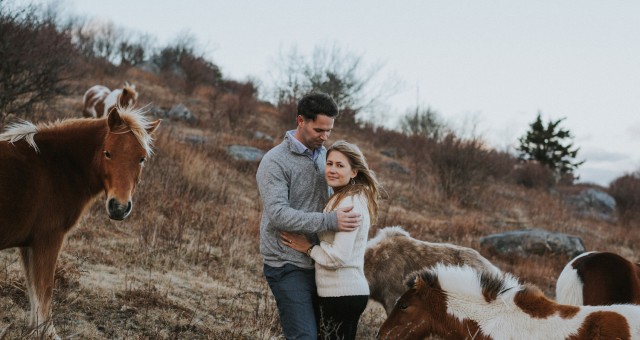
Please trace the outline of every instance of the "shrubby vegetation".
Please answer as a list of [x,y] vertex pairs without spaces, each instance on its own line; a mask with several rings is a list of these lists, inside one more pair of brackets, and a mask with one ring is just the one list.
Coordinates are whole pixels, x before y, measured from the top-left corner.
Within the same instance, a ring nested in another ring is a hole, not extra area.
[[[488,149],[480,138],[464,138],[443,123],[437,112],[430,107],[410,109],[400,120],[399,131],[369,121],[356,119],[357,115],[376,106],[382,96],[372,85],[374,79],[379,78],[382,67],[380,63],[367,66],[362,56],[333,45],[329,47],[317,46],[310,55],[301,54],[295,47],[276,61],[276,72],[272,98],[282,124],[288,126],[294,122],[296,102],[304,93],[315,90],[328,92],[338,100],[342,113],[336,128],[350,129],[353,134],[372,134],[390,136],[378,145],[379,138],[369,135],[376,146],[394,148],[399,157],[408,157],[413,168],[414,182],[431,185],[447,199],[472,206],[476,192],[492,182],[516,183],[527,188],[549,189],[561,182],[570,184],[576,179],[574,172],[584,161],[575,161],[579,149],[571,144],[572,134],[568,129],[560,127],[563,119],[543,123],[539,113],[527,134],[519,139],[518,157]],[[198,51],[195,36],[184,32],[167,46],[156,46],[149,34],[132,34],[110,23],[74,17],[63,20],[53,11],[46,12],[31,6],[21,8],[2,6],[0,10],[0,82],[0,127],[8,115],[22,116],[32,111],[33,105],[50,103],[57,96],[69,93],[68,84],[80,72],[104,76],[121,74],[131,68],[140,68],[158,75],[165,86],[186,96],[194,95],[198,88],[205,87],[210,110],[209,114],[199,116],[200,124],[216,124],[224,129],[236,130],[242,126],[239,122],[256,123],[255,111],[260,103],[259,86],[253,81],[240,82],[224,78],[220,68]],[[633,175],[621,177],[610,190],[616,191],[621,216],[630,216],[630,194],[621,194],[619,182],[633,180]],[[384,89],[390,96],[399,83],[387,83]],[[498,166],[493,161],[500,159]]]
[[306,93],[317,90],[330,94],[336,101],[342,114],[337,120],[343,125],[353,127],[358,123],[365,123],[359,117],[359,113],[372,113],[383,100],[395,94],[400,86],[400,82],[390,77],[384,80],[384,87],[380,86],[383,66],[381,63],[371,64],[366,63],[363,56],[347,50],[335,44],[331,46],[316,46],[310,55],[303,54],[294,46],[286,54],[282,52],[274,62],[273,83],[272,94],[268,97],[274,100],[277,106],[283,108],[285,114],[289,115],[292,107]]
[[[411,159],[416,183],[429,183],[446,198],[472,205],[470,198],[490,181],[514,182],[528,188],[551,188],[561,180],[569,184],[575,180],[574,171],[585,161],[576,161],[578,150],[571,142],[571,131],[560,127],[562,119],[543,124],[539,113],[527,134],[519,139],[518,158],[486,148],[480,138],[464,138],[444,124],[435,109],[416,107],[400,118],[399,133],[393,133],[393,128],[356,118],[359,113],[374,109],[385,96],[392,95],[399,86],[399,82],[386,82],[383,92],[372,84],[381,76],[381,63],[367,65],[363,57],[335,45],[331,46],[317,46],[310,55],[301,54],[295,46],[276,60],[272,98],[283,125],[290,126],[295,118],[295,104],[304,93],[315,90],[328,91],[337,101],[343,112],[336,127],[391,136],[384,145],[401,145],[400,152]],[[0,49],[0,90],[0,126],[7,115],[24,116],[34,105],[50,103],[56,96],[68,93],[67,85],[79,72],[112,75],[120,74],[130,68],[137,67],[157,74],[166,86],[187,96],[192,95],[200,87],[208,87],[209,115],[201,115],[200,124],[217,123],[225,128],[237,129],[240,121],[256,122],[255,111],[259,102],[259,88],[254,81],[240,82],[224,78],[220,68],[198,51],[196,38],[187,32],[178,36],[173,43],[163,46],[155,46],[153,37],[147,34],[133,34],[111,23],[76,17],[62,19],[50,8],[47,13],[35,7],[13,8],[2,6],[0,10],[1,44],[13,47]],[[498,174],[489,160],[498,154],[501,160]]]
[[618,210],[623,223],[637,227],[637,224],[640,223],[640,171],[636,171],[635,173],[623,175],[612,182],[609,187],[610,194],[615,198]]
[[24,116],[33,109],[35,105],[47,103],[57,96],[68,93],[66,81],[73,76],[73,62],[76,58],[77,53],[68,34],[59,30],[54,20],[40,15],[35,7],[27,7],[12,11],[0,1],[0,127],[4,126],[4,121],[9,114]]
[[446,127],[436,112],[429,107],[425,109],[418,107],[416,107],[414,111],[407,112],[400,120],[400,128],[403,133],[409,136],[421,136],[430,139],[439,140],[445,133]]

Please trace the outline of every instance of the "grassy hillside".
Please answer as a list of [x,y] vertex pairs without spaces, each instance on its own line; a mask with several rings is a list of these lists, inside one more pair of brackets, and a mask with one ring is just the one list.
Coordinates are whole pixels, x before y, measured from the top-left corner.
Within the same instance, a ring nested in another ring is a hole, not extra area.
[[[33,113],[33,121],[47,121],[67,117],[81,117],[82,93],[96,82],[114,88],[128,81],[135,84],[140,93],[139,104],[151,103],[151,108],[169,108],[178,103],[186,104],[199,119],[197,125],[165,119],[160,126],[155,145],[155,154],[145,167],[141,183],[134,197],[134,211],[125,222],[110,221],[106,214],[102,196],[91,206],[68,236],[57,266],[52,318],[62,338],[91,339],[271,339],[280,333],[275,302],[262,275],[262,261],[258,250],[259,236],[260,201],[255,181],[256,163],[237,161],[226,155],[225,147],[232,144],[253,146],[266,151],[280,141],[285,131],[294,127],[294,116],[287,120],[270,104],[241,98],[237,92],[198,87],[189,97],[173,90],[152,74],[134,68],[112,75],[101,75],[72,84],[73,95],[59,99],[54,107]],[[460,192],[472,193],[473,205],[445,196],[428,168],[411,157],[417,151],[402,149],[403,144],[370,129],[338,124],[330,140],[346,139],[361,146],[388,193],[382,204],[380,224],[372,228],[370,236],[383,226],[401,225],[415,237],[434,242],[448,242],[479,249],[479,238],[488,234],[534,227],[581,236],[587,249],[611,250],[638,262],[639,235],[629,227],[578,216],[563,200],[564,195],[579,191],[579,186],[558,187],[553,190],[529,189],[504,180],[486,180],[481,187],[462,188]],[[17,249],[0,250],[0,331],[6,330],[5,339],[25,338],[28,304]],[[539,286],[552,298],[557,276],[568,259],[561,257],[500,258],[483,254],[499,267]],[[380,305],[370,302],[359,329],[359,338],[371,339],[385,317]],[[274,141],[254,137],[256,130],[273,137]],[[189,142],[196,136],[204,143]]]

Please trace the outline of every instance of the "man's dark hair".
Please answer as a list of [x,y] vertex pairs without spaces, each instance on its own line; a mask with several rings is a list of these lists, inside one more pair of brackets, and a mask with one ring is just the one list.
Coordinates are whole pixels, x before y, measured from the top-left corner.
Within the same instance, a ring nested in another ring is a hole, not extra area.
[[299,102],[297,108],[297,114],[302,116],[306,119],[315,120],[318,114],[322,114],[334,118],[338,116],[338,108],[336,103],[331,96],[323,92],[316,91],[305,95]]

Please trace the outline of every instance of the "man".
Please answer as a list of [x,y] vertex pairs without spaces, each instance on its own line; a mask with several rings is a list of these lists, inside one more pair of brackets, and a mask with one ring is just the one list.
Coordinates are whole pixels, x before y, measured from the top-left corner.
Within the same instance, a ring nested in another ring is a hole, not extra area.
[[351,211],[352,207],[348,207],[329,213],[321,213],[329,195],[329,188],[324,178],[326,151],[324,144],[332,131],[338,111],[335,101],[325,93],[315,92],[305,96],[299,101],[297,109],[297,128],[286,133],[283,142],[265,154],[257,170],[256,178],[263,205],[262,217],[260,227],[260,249],[264,262],[264,274],[277,303],[282,328],[286,339],[317,339],[317,321],[319,317],[317,307],[317,294],[313,260],[304,254],[281,244],[279,231],[284,231],[305,234],[312,242],[317,242],[316,233],[323,230],[352,231],[360,225],[360,215]]

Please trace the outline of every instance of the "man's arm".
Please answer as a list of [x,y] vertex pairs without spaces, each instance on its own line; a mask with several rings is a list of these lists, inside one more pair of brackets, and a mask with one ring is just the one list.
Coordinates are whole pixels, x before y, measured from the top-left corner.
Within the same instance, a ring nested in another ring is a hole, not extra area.
[[[289,181],[284,170],[281,165],[271,159],[263,159],[256,174],[256,178],[259,190],[263,203],[263,212],[272,224],[280,230],[292,232],[310,234],[325,230],[333,230],[339,225],[336,212],[325,213],[319,212],[305,212],[291,208],[289,201]],[[350,220],[342,223],[353,223]]]

